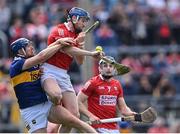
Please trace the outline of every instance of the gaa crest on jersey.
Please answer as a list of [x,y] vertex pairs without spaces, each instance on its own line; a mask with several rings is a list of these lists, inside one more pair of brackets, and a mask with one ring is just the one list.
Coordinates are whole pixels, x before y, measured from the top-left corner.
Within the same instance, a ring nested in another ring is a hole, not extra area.
[[59,36],[64,36],[64,30],[60,28],[58,28],[58,32]]
[[36,120],[34,120],[36,119],[32,120],[32,124],[36,124]]
[[119,89],[115,86],[114,88],[116,92],[118,90]]

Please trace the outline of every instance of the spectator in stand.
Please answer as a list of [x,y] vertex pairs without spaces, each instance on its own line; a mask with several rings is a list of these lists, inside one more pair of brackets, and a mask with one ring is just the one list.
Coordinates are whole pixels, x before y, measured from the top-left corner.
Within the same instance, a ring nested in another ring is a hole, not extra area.
[[170,81],[174,86],[176,89],[176,93],[179,94],[180,94],[180,88],[179,90],[180,84],[180,65],[178,69],[177,69],[175,74],[174,75],[170,75]]
[[[44,48],[46,47],[45,43],[46,45],[46,41],[48,34],[48,30],[46,26],[47,21],[47,17],[46,16],[44,7],[38,6],[40,7],[37,7],[33,8],[30,12],[30,22],[25,25],[26,37],[27,37],[34,40],[35,44],[36,44],[35,48],[39,50],[41,49],[39,48]],[[39,45],[43,42],[44,42],[44,47]]]
[[101,23],[100,27],[99,28],[95,33],[94,35],[95,43],[95,44],[99,44],[103,47],[104,51],[107,55],[112,55],[113,57],[117,57],[118,55],[118,45],[119,45],[121,44],[117,41],[117,37],[114,31],[109,27],[107,23]]
[[95,33],[94,38],[95,36],[95,43],[99,44],[103,44],[101,45],[105,47],[110,46],[115,46],[119,45],[117,41],[116,35],[115,34],[113,30],[109,27],[107,23],[101,23],[100,27],[99,28]]
[[12,42],[21,37],[24,35],[24,25],[22,19],[19,17],[18,17],[14,19],[12,24],[9,29],[10,41],[11,42]]
[[164,118],[160,117],[158,117],[155,122],[153,126],[152,127],[148,129],[148,133],[169,133],[169,129],[166,125],[165,123],[166,123]]
[[147,41],[147,23],[146,25],[148,17],[143,11],[139,12],[142,14],[137,15],[140,17],[136,19],[137,23],[136,21],[135,31],[135,35],[134,35],[137,42],[137,44],[147,45],[148,44]]
[[131,71],[131,73],[136,74],[138,74],[142,72],[142,69],[141,64],[139,60],[140,59],[136,59],[138,58],[131,55],[129,55],[127,56],[121,60],[121,62],[122,64],[130,66],[130,67],[134,69]]
[[180,54],[176,53],[178,52],[174,52],[172,53],[167,57],[167,61],[169,65],[169,69],[168,69],[170,74],[176,74],[178,69],[179,69],[180,63]]
[[180,121],[179,120],[171,124],[170,131],[170,133],[180,133]]
[[168,69],[169,65],[166,59],[166,54],[162,51],[160,51],[156,56],[152,58],[152,63],[154,67],[155,72],[159,74],[164,74],[168,72]]
[[5,0],[0,0],[0,19],[1,17],[0,22],[0,30],[4,30],[2,31],[7,32],[9,27],[11,16],[12,13],[10,8],[7,4],[7,1]]
[[10,99],[10,96],[8,95],[10,95],[7,87],[5,82],[4,81],[0,81],[0,101],[7,100],[5,99]]
[[120,128],[119,129],[120,133],[132,133],[132,126],[130,122],[129,122],[123,121],[125,122],[120,122],[118,123]]
[[93,7],[94,17],[95,20],[99,20],[99,21],[104,23],[105,22],[106,22],[109,16],[109,12],[107,11],[104,3],[102,2],[94,8]]
[[140,77],[140,85],[139,94],[142,95],[152,95],[152,88],[151,83],[150,83],[147,75],[144,75]]
[[160,22],[159,30],[159,34],[158,32],[159,38],[159,43],[163,45],[167,45],[171,44],[172,40],[171,37],[172,39],[171,31],[170,27],[167,21],[169,21],[165,19],[167,18],[161,18],[165,20],[162,20],[161,24]]
[[163,75],[162,74],[161,80],[160,78],[159,82],[153,92],[153,96],[158,97],[164,96],[167,97],[173,97],[176,93],[175,87],[170,82],[167,76]]
[[146,53],[147,54],[143,54],[140,58],[141,68],[141,70],[142,68],[141,73],[149,74],[152,74],[154,70],[151,58],[150,54]]
[[134,77],[129,74],[128,74],[124,76],[121,81],[122,83],[123,90],[124,89],[126,90],[123,91],[125,96],[128,95],[137,95],[139,92],[139,86],[137,82],[134,78],[132,78]]

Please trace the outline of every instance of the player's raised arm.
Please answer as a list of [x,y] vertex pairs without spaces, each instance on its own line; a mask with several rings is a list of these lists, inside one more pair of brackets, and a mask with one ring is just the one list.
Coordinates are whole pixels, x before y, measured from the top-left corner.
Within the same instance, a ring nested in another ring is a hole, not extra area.
[[22,57],[26,59],[24,64],[23,65],[22,70],[25,70],[34,66],[40,64],[44,62],[49,58],[55,54],[58,50],[67,45],[71,45],[69,44],[73,42],[73,40],[69,38],[63,39],[59,39],[55,42],[50,45],[52,47],[49,47],[43,50],[36,55],[35,54],[35,50],[32,42],[25,38],[21,38],[15,41],[11,44],[11,48],[15,56]]
[[[86,33],[85,32],[81,32],[81,34],[80,32],[78,36],[75,40],[75,41],[78,45],[78,48],[83,49],[85,48],[85,39]],[[75,58],[76,62],[80,65],[83,64],[85,57],[86,56],[75,56]]]
[[[33,57],[28,59],[29,60],[26,60],[23,66],[23,70],[24,70],[37,64],[43,63],[44,62],[56,53],[58,50],[67,45],[69,45],[74,41],[70,38],[63,38],[59,39],[50,45],[50,47],[47,47],[47,48],[43,50],[39,53]],[[32,47],[31,45],[28,47]]]
[[68,46],[63,48],[64,52],[65,52],[73,56],[91,56],[95,58],[100,58],[100,56],[102,53],[103,52],[93,51],[89,51],[78,48],[76,47]]

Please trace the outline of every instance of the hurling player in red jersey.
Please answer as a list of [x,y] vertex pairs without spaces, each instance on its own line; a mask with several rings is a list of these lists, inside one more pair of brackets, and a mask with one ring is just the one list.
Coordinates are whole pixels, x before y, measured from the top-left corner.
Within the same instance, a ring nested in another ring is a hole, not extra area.
[[[88,117],[90,121],[92,121],[109,118],[115,118],[116,116],[116,107],[117,105],[121,113],[122,114],[126,116],[128,115],[132,115],[137,114],[134,112],[127,106],[123,97],[123,90],[121,85],[119,81],[113,78],[113,74],[114,75],[116,70],[115,69],[112,65],[100,59],[99,64],[99,70],[100,74],[99,75],[92,78],[88,81],[86,83],[82,90],[79,92],[78,97],[78,101],[80,112],[84,114]],[[119,133],[119,131],[117,127],[117,123],[106,123],[102,124],[94,125],[92,126],[98,131],[96,132],[105,133]],[[114,61],[115,61],[113,57],[107,56],[106,57],[108,58]],[[87,100],[88,108],[86,108],[86,104],[85,103]]]
[[[67,72],[71,63],[72,63],[73,59],[75,59],[78,64],[82,64],[84,59],[84,56],[91,56],[95,58],[101,57],[100,56],[101,52],[93,51],[87,51],[83,49],[83,48],[85,41],[85,32],[82,32],[83,28],[86,26],[88,21],[89,21],[90,17],[88,12],[81,8],[75,7],[73,7],[69,12],[68,20],[69,21],[62,24],[60,24],[54,27],[51,32],[48,38],[48,44],[50,44],[60,38],[64,38],[69,37],[74,38],[74,43],[73,43],[69,46],[65,47],[58,52],[53,56],[43,65],[44,71],[44,73],[41,78],[41,81],[45,91],[47,92],[50,97],[50,99],[56,103],[57,104],[61,104],[62,101],[63,106],[67,109],[74,115],[79,118],[79,113],[77,100],[75,92],[71,83],[70,78]],[[61,126],[60,132],[66,132],[66,133],[70,132],[71,128],[65,126]],[[54,131],[49,131],[52,132],[56,132]],[[52,89],[53,86],[53,91]]]

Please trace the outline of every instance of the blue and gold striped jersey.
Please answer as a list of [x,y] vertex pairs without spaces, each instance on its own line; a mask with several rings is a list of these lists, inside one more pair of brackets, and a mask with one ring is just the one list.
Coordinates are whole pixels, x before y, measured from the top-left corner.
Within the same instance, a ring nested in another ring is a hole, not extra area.
[[21,109],[33,106],[41,103],[47,101],[47,97],[43,89],[42,88],[40,80],[40,70],[39,65],[33,67],[22,71],[22,68],[25,61],[25,59],[21,57],[15,57],[15,58],[10,67],[10,75],[14,88],[15,93],[18,100],[18,102],[20,109]]

